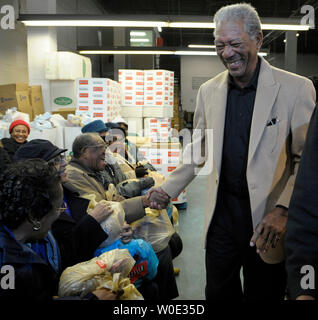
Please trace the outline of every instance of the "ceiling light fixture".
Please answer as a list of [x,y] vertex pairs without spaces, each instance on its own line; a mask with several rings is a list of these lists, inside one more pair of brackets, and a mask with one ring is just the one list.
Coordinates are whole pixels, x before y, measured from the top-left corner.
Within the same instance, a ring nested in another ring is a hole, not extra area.
[[[89,55],[94,54],[98,54],[119,55],[132,55],[130,54],[137,55],[200,55],[211,56],[215,56],[218,54],[214,51],[210,51],[188,50],[177,50],[173,49],[175,50],[79,50],[80,55],[81,54],[85,54]],[[260,52],[259,55],[262,56],[267,56],[267,52]]]
[[[152,27],[161,28],[165,27],[178,28],[206,28],[211,29],[215,28],[215,24],[211,21],[213,17],[183,16],[179,16],[171,17],[159,15],[143,15],[139,16],[133,15],[99,15],[95,16],[83,15],[44,14],[21,14],[18,19],[27,26],[59,26],[98,27]],[[310,26],[308,25],[301,25],[291,20],[283,19],[284,23],[264,23],[261,25],[263,30],[283,30],[308,31]],[[266,17],[264,20],[269,21]]]
[[136,37],[141,36],[146,36],[146,33],[142,31],[131,31],[130,34],[130,36],[138,36]]
[[79,53],[82,54],[107,54],[111,55],[116,54],[136,54],[143,55],[141,54],[153,55],[160,54],[169,55],[174,54],[174,51],[164,50],[157,50],[159,51],[153,50],[148,50],[150,51],[142,50],[80,50]]
[[212,49],[216,47],[215,45],[209,45],[193,44],[189,44],[188,47],[191,48],[212,48]]
[[130,42],[149,42],[151,41],[147,38],[130,38]]

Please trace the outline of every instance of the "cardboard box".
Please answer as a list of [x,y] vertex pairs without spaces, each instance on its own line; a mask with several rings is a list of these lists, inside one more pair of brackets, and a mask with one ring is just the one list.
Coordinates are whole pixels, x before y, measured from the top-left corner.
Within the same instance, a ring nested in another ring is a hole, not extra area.
[[51,105],[53,110],[55,110],[62,107],[72,107],[70,108],[76,107],[76,81],[74,80],[52,80],[51,82],[50,80],[51,94]]
[[160,106],[156,107],[150,106],[144,106],[142,109],[143,117],[148,118],[158,117],[163,118],[172,118],[173,116],[173,107],[167,106]]
[[29,95],[30,101],[32,108],[32,116],[31,120],[33,120],[36,116],[44,113],[44,109],[42,93],[42,87],[39,85],[32,85],[34,86],[29,86]]
[[142,118],[143,116],[143,106],[121,106],[121,112],[120,112],[122,117],[125,118]]
[[84,77],[91,78],[92,74],[92,66],[90,58],[71,52],[61,51],[56,52],[51,52],[47,54],[46,64],[45,69],[45,75],[46,79],[51,80],[75,80],[78,78],[82,78]]
[[18,111],[29,114],[31,120],[32,116],[32,110],[29,98],[29,92],[27,83],[13,83],[15,84],[0,85],[0,113],[5,114],[6,110],[10,108],[16,107]]
[[67,115],[70,114],[75,114],[76,108],[60,108],[57,110],[52,112],[52,114],[58,114],[62,115],[65,119],[67,119]]
[[64,127],[64,148],[68,149],[68,154],[71,150],[72,152],[72,144],[76,137],[82,134],[81,129],[81,127]]

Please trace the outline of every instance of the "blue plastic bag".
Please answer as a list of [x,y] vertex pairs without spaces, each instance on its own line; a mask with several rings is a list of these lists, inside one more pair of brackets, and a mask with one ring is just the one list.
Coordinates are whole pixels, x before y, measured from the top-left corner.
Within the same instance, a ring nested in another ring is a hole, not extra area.
[[136,262],[129,275],[130,281],[138,288],[142,283],[143,278],[151,280],[155,277],[157,273],[157,269],[159,261],[151,245],[147,242],[141,239],[132,239],[129,243],[125,244],[121,242],[121,239],[119,239],[107,247],[97,249],[94,254],[95,256],[99,256],[103,253],[115,249],[128,249],[130,254],[136,261]]

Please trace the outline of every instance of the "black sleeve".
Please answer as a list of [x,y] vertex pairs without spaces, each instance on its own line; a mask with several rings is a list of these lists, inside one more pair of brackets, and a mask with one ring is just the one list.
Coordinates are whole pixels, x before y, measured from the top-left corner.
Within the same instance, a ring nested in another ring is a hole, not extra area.
[[69,266],[75,265],[75,264],[92,259],[94,252],[103,241],[107,239],[108,236],[101,227],[99,223],[92,217],[87,214],[75,224],[65,220],[61,217],[53,223],[52,230],[53,234],[59,245],[61,256],[62,266],[62,270]]
[[2,147],[0,147],[0,172],[3,172],[10,163],[12,162],[6,150]]
[[[290,298],[294,299],[301,295],[310,295],[318,298],[316,289],[304,289],[301,285],[301,280],[308,272],[301,274],[301,268],[306,265],[310,265],[316,270],[315,279],[317,279],[318,261],[318,121],[317,104],[310,122],[306,141],[295,183],[294,190],[290,202],[285,240],[286,256],[286,267],[288,275],[288,287]],[[315,288],[318,287],[316,282]]]

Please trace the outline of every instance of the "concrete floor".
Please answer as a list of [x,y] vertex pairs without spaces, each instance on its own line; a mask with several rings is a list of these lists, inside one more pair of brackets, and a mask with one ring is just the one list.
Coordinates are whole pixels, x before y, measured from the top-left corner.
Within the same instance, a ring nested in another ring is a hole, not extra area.
[[179,296],[176,300],[205,300],[205,251],[202,244],[202,239],[204,212],[204,205],[206,180],[206,176],[197,176],[187,188],[187,210],[179,210],[179,218],[177,230],[183,242],[183,250],[180,255],[173,260],[174,266],[180,268],[180,274],[176,278],[179,292]]

